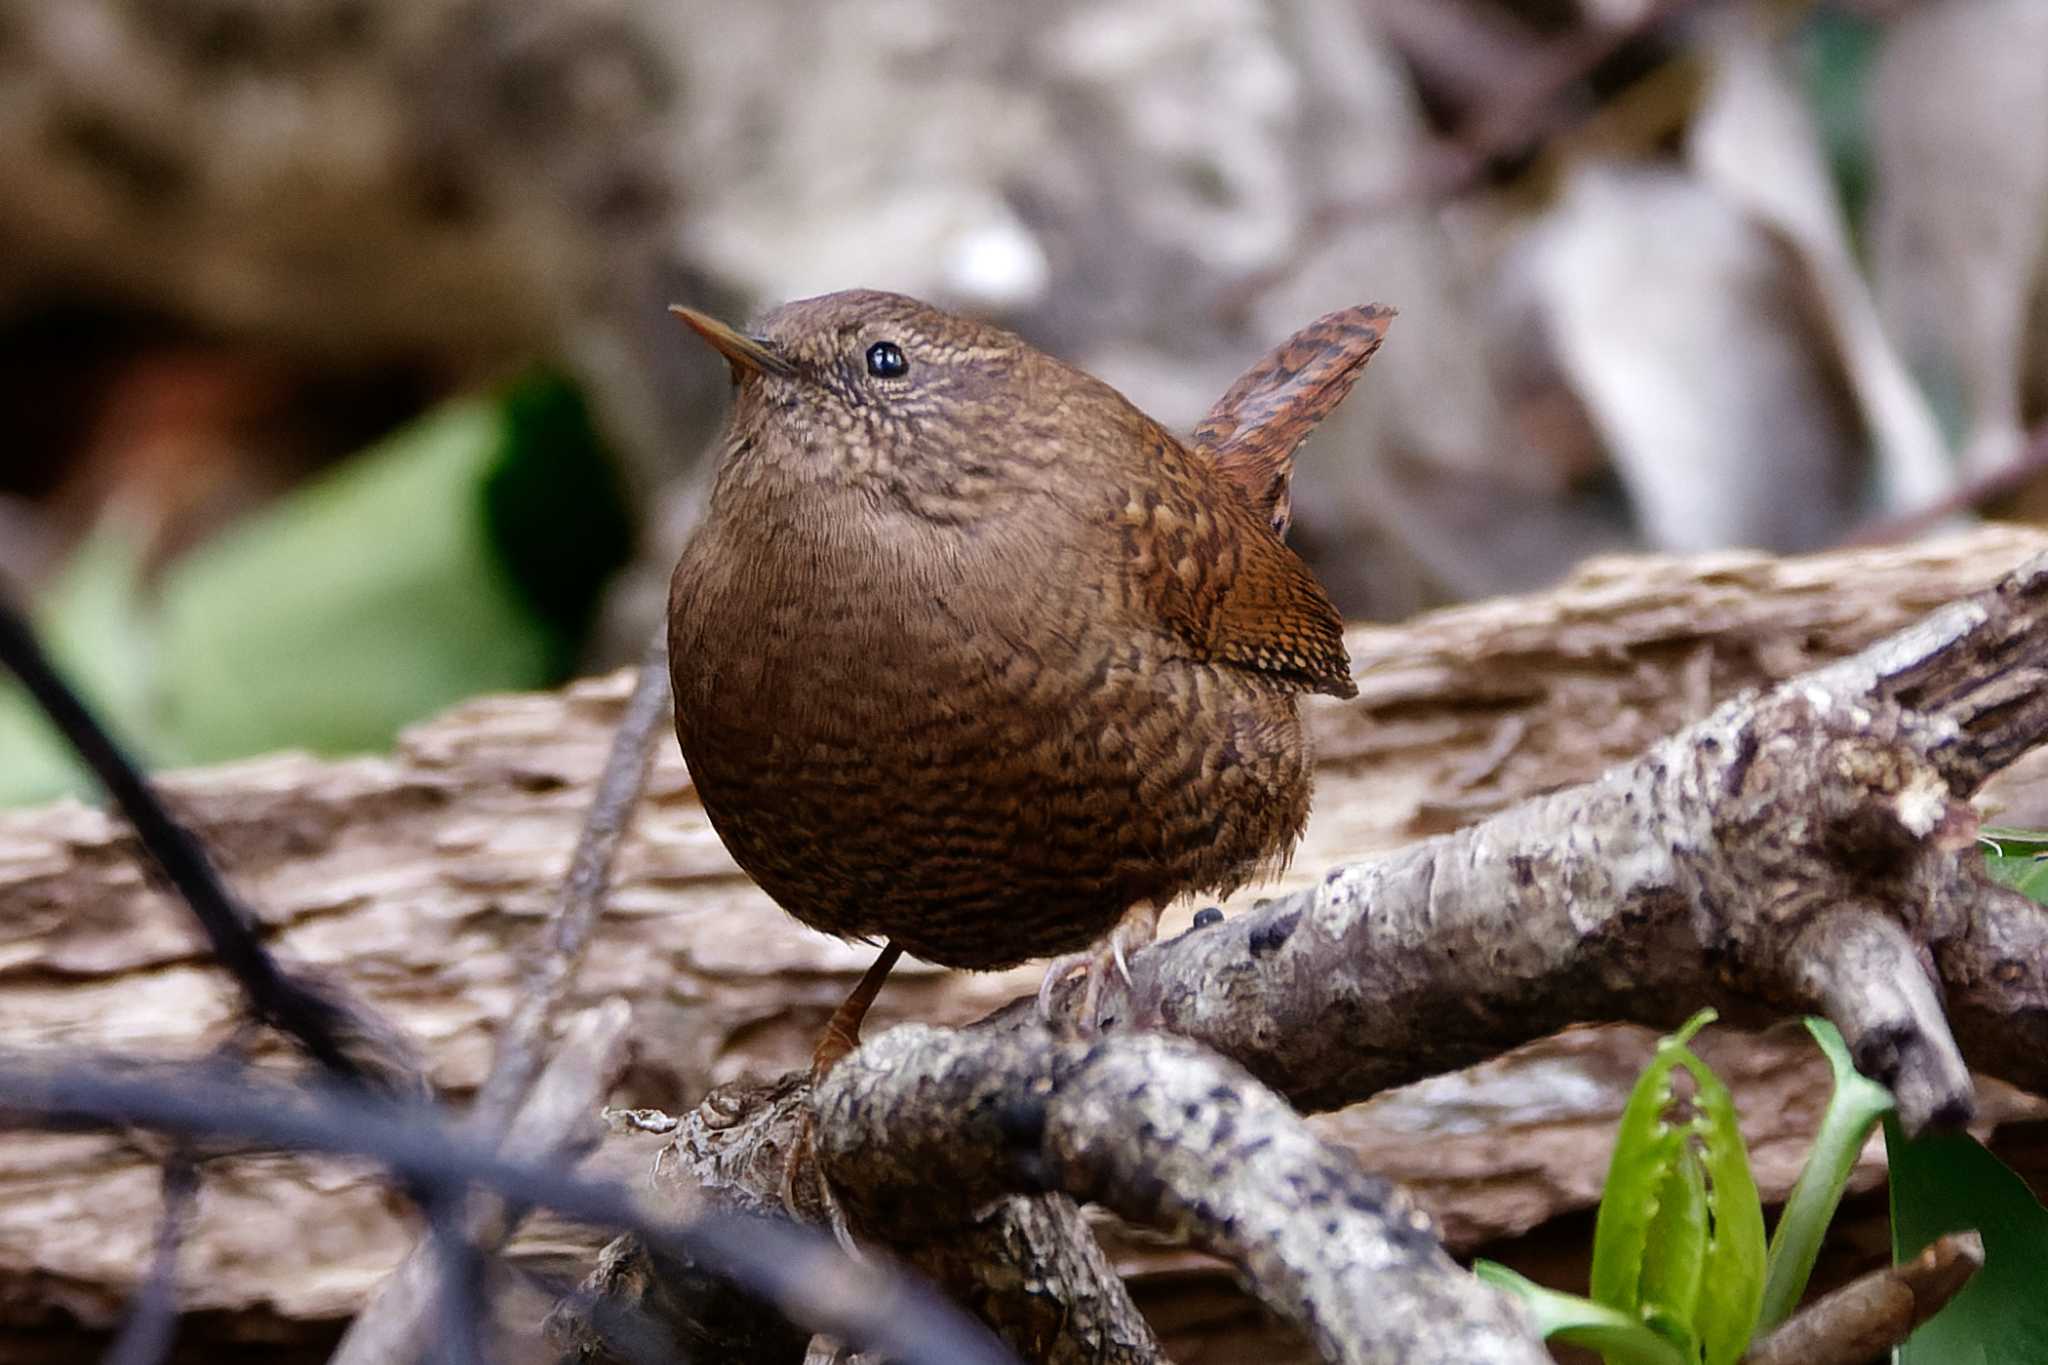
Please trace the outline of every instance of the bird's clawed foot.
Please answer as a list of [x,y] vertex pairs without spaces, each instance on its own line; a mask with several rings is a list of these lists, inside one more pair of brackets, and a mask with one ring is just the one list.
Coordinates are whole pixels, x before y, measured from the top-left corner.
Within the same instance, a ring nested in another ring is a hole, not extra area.
[[1038,1015],[1048,1024],[1053,1022],[1052,997],[1059,983],[1078,968],[1084,972],[1083,996],[1073,1022],[1085,1035],[1099,1030],[1105,991],[1109,989],[1113,972],[1127,991],[1132,984],[1127,955],[1151,943],[1155,939],[1160,912],[1158,906],[1150,902],[1140,902],[1132,906],[1106,936],[1084,951],[1061,956],[1049,964],[1038,993]]
[[[788,1216],[799,1221],[821,1215],[841,1248],[849,1255],[861,1259],[860,1253],[844,1211],[833,1190],[817,1153],[815,1117],[807,1103],[801,1114],[799,1129],[792,1147],[784,1157],[780,1191],[781,1203]],[[804,1198],[804,1187],[808,1183],[813,1198]]]
[[[893,941],[887,944],[843,1003],[834,1011],[814,1048],[809,1082],[813,1094],[835,1065],[859,1046],[861,1022],[903,951]],[[842,1248],[850,1254],[858,1255],[846,1220],[817,1155],[814,1111],[808,1101],[803,1111],[796,1139],[784,1160],[780,1193],[785,1209],[794,1217],[800,1217],[800,1185],[807,1174],[816,1189],[817,1201]]]

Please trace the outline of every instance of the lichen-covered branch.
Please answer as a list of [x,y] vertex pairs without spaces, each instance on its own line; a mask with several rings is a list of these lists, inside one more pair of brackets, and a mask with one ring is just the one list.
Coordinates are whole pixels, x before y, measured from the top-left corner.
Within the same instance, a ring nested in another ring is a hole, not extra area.
[[[766,1094],[709,1107],[744,1116],[734,1124],[686,1118],[669,1178],[692,1183],[704,1173],[758,1187],[797,1141],[807,1114],[814,1122],[817,1161],[853,1230],[918,1260],[920,1247],[949,1241],[1020,1192],[1054,1191],[1097,1202],[1135,1222],[1161,1227],[1231,1262],[1266,1305],[1293,1321],[1331,1361],[1542,1361],[1548,1359],[1517,1308],[1458,1269],[1444,1254],[1428,1219],[1405,1194],[1311,1132],[1292,1108],[1232,1064],[1201,1048],[1162,1034],[1119,1034],[1092,1041],[1058,1039],[1045,1031],[941,1030],[911,1024],[873,1039],[833,1071],[814,1096],[793,1080]],[[1072,1318],[1040,1342],[1009,1340],[1030,1360],[1156,1359],[1077,1328],[1073,1291],[1102,1281],[1070,1270],[1034,1286],[1045,1311]]]
[[[895,1232],[879,1223],[862,1228],[987,1322],[1024,1358],[1038,1365],[1153,1365],[1164,1358],[1159,1343],[1072,1200],[1057,1193],[947,1201],[950,1214]],[[814,1156],[792,1159],[814,1122],[807,1073],[793,1073],[770,1083],[742,1081],[716,1090],[700,1106],[662,1127],[676,1136],[651,1159],[653,1191],[680,1209],[706,1206],[753,1214],[793,1213],[821,1225],[846,1217],[817,1178]],[[597,1306],[638,1307],[683,1347],[730,1358],[768,1361],[794,1357],[793,1348],[725,1286],[680,1263],[657,1264],[643,1249],[614,1243],[584,1287]],[[592,1311],[557,1313],[564,1339],[581,1346],[594,1339]],[[1015,1188],[1040,1189],[1039,1183],[1021,1182]]]
[[[1067,1200],[1047,1201],[1047,1191],[1097,1203],[1134,1222],[1161,1229],[1234,1264],[1254,1295],[1297,1326],[1326,1359],[1337,1362],[1541,1362],[1548,1358],[1516,1306],[1461,1271],[1444,1253],[1429,1219],[1406,1194],[1312,1132],[1292,1107],[1226,1060],[1169,1034],[1115,1034],[1093,1041],[1057,1038],[1044,1030],[944,1030],[908,1024],[871,1041],[834,1069],[814,1094],[801,1077],[721,1091],[688,1117],[654,1166],[656,1183],[746,1209],[782,1190],[785,1165],[796,1152],[798,1210],[818,1221],[842,1217],[860,1237],[906,1257],[998,1328],[1025,1360],[1151,1362],[1161,1357]],[[741,1343],[702,1336],[704,1296],[669,1292],[650,1308],[674,1336],[731,1350]],[[646,1273],[589,1286],[618,1304],[649,1308]],[[833,1206],[822,1207],[804,1137],[807,1126]],[[1056,1238],[1039,1237],[1032,1223],[1051,1215]]]
[[2040,681],[2048,664],[2048,557],[1850,658],[1752,697],[1739,698],[1594,782],[1529,801],[1482,822],[1374,862],[1331,868],[1314,887],[1136,955],[1124,1017],[1166,1027],[1233,1057],[1305,1108],[1328,1108],[1483,1057],[1575,1022],[1612,1018],[1667,1025],[1707,1002],[1742,1020],[1815,1009],[1833,1016],[1862,1066],[1895,1086],[1909,1127],[1970,1113],[1971,1088],[1928,968],[1947,984],[1958,1033],[1976,1063],[2033,1089],[2048,1079],[2048,913],[1985,882],[1969,854],[1976,822],[1965,802],[1984,777],[2048,735]]
[[857,1222],[901,1238],[906,1230],[946,1224],[974,1205],[1033,1185],[1096,1201],[1136,1222],[1162,1227],[1234,1263],[1261,1301],[1296,1323],[1332,1362],[1541,1361],[1548,1359],[1527,1322],[1508,1300],[1474,1281],[1445,1256],[1425,1215],[1402,1193],[1311,1133],[1291,1107],[1232,1064],[1183,1040],[1159,1034],[1123,1034],[1090,1041],[1056,1039],[1041,1029],[994,1036],[909,1025],[872,1040],[830,1074],[813,1099],[821,1163]]
[[[1317,811],[1284,896],[1136,957],[1142,1003],[1174,980],[1279,1011],[1217,1040],[1299,1101],[1325,1104],[1459,1064],[1566,1021],[1606,1016],[1664,1025],[1710,999],[1738,1020],[1771,1017],[1828,989],[1825,973],[1785,987],[1763,941],[1729,935],[1716,958],[1699,920],[1654,897],[1611,912],[1585,880],[1566,899],[1524,898],[1521,875],[1586,877],[1603,845],[1594,807],[1529,797],[1593,777],[1706,714],[1735,690],[1811,671],[1998,577],[2048,541],[2020,528],[1989,528],[1940,542],[1791,559],[1745,554],[1597,562],[1554,590],[1349,632],[1362,695],[1309,709],[1318,755]],[[630,683],[615,675],[550,695],[479,699],[408,733],[392,756],[328,762],[287,754],[166,779],[178,810],[205,837],[281,954],[342,980],[419,1043],[436,1088],[458,1095],[481,1084],[534,927],[550,913]],[[641,1051],[625,1102],[683,1108],[713,1083],[795,1067],[866,958],[798,927],[750,887],[717,846],[672,749],[658,750],[641,818],[621,844],[612,907],[566,1007],[626,998]],[[168,1056],[203,1056],[232,1025],[235,1001],[162,894],[136,874],[128,835],[101,811],[70,804],[0,815],[0,1042],[29,1046],[51,1038]],[[214,1162],[186,1244],[183,1304],[215,1323],[314,1333],[356,1308],[412,1241],[375,1179],[277,1159]],[[111,1326],[150,1261],[158,1194],[150,1162],[113,1139],[17,1133],[0,1136],[0,1290],[27,1312],[54,1299],[89,1325]],[[2048,958],[2036,910],[1968,883],[1897,924],[1917,963],[1932,962],[1963,1054],[1980,1068],[2039,1085],[2037,965]],[[906,962],[870,1017],[872,1034],[903,1018],[963,1024],[1029,989],[1036,974],[946,974]],[[1295,909],[1314,932],[1327,911],[1354,927],[1341,947],[1365,964],[1335,972],[1280,932]],[[1510,899],[1485,910],[1485,863],[1530,851],[1501,841],[1512,830],[1535,836],[1543,857],[1506,868]],[[1357,1028],[1342,1045],[1309,1012],[1368,984],[1390,991],[1382,1008],[1337,1002]],[[1970,714],[1959,735],[1988,735],[2020,704],[1981,690],[1960,695]],[[1362,868],[1355,859],[1491,813],[1502,822]],[[1959,739],[1928,760],[1939,775],[1960,761],[1987,769],[2006,752]],[[1974,632],[1995,672],[2026,637]],[[1905,711],[1946,697],[1909,669]],[[616,1139],[599,1155],[625,1174],[645,1160]],[[1478,1182],[1445,1175],[1438,1198],[1478,1200]],[[1656,861],[1648,836],[1611,844],[1629,862]],[[1948,873],[1923,842],[1917,864],[1937,882]],[[315,1221],[327,1230],[317,1246],[288,1232]],[[2031,799],[2005,772],[2005,801]]]

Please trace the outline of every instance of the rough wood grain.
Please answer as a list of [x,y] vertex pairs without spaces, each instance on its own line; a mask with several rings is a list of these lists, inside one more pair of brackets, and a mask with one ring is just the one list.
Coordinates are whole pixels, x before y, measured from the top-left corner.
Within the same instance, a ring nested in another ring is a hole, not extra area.
[[[1906,1132],[1971,1119],[1979,1101],[1963,1055],[2020,1084],[2046,1090],[2048,914],[1986,876],[1974,845],[1980,817],[1967,805],[1987,779],[2048,739],[2048,553],[1844,658],[1731,700],[1592,781],[1523,801],[1476,824],[1373,860],[1328,868],[1312,886],[1137,953],[1113,1018],[1153,1022],[1231,1059],[1305,1109],[1331,1109],[1476,1061],[1573,1023],[1612,1018],[1671,1026],[1702,1001],[1756,1023],[1809,1011],[1831,1018],[1863,1072],[1891,1086]],[[1033,1123],[988,1125],[1058,1089],[998,1087],[1009,1109],[955,1095],[962,1074],[985,1083],[981,1066],[902,1052],[904,1037],[939,1036],[967,1048],[991,1030],[1058,1070],[1028,997],[963,1032],[902,1027],[870,1041],[820,1085],[783,1131],[722,1123],[762,1151],[810,1153],[798,1133],[815,1124],[821,1170],[847,1209],[889,1207],[874,1234],[908,1249],[917,1243],[913,1210],[974,1171],[979,1194],[1052,1188],[1154,1221],[1178,1160],[1149,1146],[1167,1124],[1118,1104],[1092,1106],[1088,1137],[1124,1176],[1031,1161]],[[1262,1240],[1287,1273],[1275,1278],[1243,1257],[1234,1215],[1190,1234],[1232,1258],[1262,1302],[1320,1335],[1343,1314],[1305,1313],[1293,1292],[1317,1278],[1317,1257],[1276,1234]],[[1393,1341],[1356,1322],[1320,1343],[1326,1358],[1510,1359],[1514,1346]],[[848,1160],[842,1144],[867,1114],[904,1109],[877,1151],[916,1153],[913,1180]],[[1190,1208],[1212,1207],[1228,1181],[1218,1170]],[[1225,1158],[1225,1145],[1196,1138],[1188,1159]],[[1110,1032],[1089,1055],[1120,1047],[1129,1033]],[[721,1154],[722,1167],[745,1168],[743,1151]],[[1312,1306],[1349,1294],[1327,1287]],[[1371,1248],[1362,1230],[1344,1245]]]
[[[1289,881],[1589,775],[1706,711],[1716,699],[1846,652],[2012,567],[2048,543],[2036,533],[1991,529],[1938,544],[1787,561],[1744,555],[1596,564],[1554,592],[1351,633],[1362,696],[1312,709],[1321,749],[1318,813]],[[438,1085],[457,1093],[477,1085],[518,974],[508,949],[549,906],[627,686],[624,675],[584,682],[559,695],[495,698],[464,706],[410,732],[392,756],[324,762],[290,754],[177,777],[169,784],[290,956],[338,972],[419,1039]],[[620,995],[633,1005],[643,1058],[620,1098],[678,1108],[716,1082],[793,1067],[866,955],[798,929],[737,875],[705,823],[672,750],[658,756],[643,820],[620,854],[618,887],[572,1005]],[[122,833],[94,810],[66,805],[0,816],[0,1042],[69,1043],[190,1057],[212,1044],[231,1020],[231,1000],[182,923],[136,873]],[[412,1239],[366,1173],[266,1159],[226,1165],[208,1177],[182,1271],[190,1305],[291,1322],[345,1315]],[[0,1321],[24,1325],[56,1306],[104,1324],[146,1265],[159,1190],[154,1168],[109,1140],[73,1134],[0,1138]],[[962,1023],[1025,991],[1032,975],[952,976],[906,964],[875,1011],[876,1031],[899,1019]],[[543,1226],[531,1236],[535,1255],[561,1256],[569,1244]]]

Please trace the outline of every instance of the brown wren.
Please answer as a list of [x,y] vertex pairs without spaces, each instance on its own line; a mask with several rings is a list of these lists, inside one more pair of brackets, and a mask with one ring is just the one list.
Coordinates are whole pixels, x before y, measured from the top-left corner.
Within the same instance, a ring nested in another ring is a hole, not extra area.
[[1235,383],[1185,445],[1109,386],[997,327],[894,294],[856,289],[786,304],[745,334],[687,308],[673,310],[729,362],[736,387],[708,510],[673,575],[668,634],[678,738],[706,814],[735,860],[787,911],[814,929],[886,946],[818,1044],[817,1075],[856,1043],[859,1020],[900,953],[983,971],[1057,954],[1039,998],[1077,965],[1089,972],[1080,1019],[1092,1027],[1107,972],[1153,936],[1159,909],[1182,893],[1225,892],[1283,865],[1308,816],[1312,765],[1296,704],[1300,693],[1355,695],[1339,615],[1305,563],[1283,544],[1295,447],[1350,388],[1393,314],[1373,306],[1332,313],[1287,341]]

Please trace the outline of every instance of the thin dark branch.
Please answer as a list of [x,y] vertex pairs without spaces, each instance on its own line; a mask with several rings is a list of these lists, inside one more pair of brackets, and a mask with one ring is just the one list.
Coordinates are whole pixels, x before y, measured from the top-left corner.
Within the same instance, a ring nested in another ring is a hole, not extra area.
[[195,1137],[234,1137],[278,1148],[374,1159],[411,1186],[431,1190],[473,1185],[589,1223],[631,1230],[655,1247],[706,1266],[774,1305],[808,1330],[825,1332],[910,1365],[1015,1365],[1015,1358],[981,1326],[925,1287],[881,1267],[853,1262],[821,1236],[784,1222],[718,1213],[681,1225],[651,1219],[618,1186],[499,1155],[490,1146],[454,1132],[432,1106],[398,1103],[357,1086],[322,1082],[289,1089],[216,1066],[165,1066],[149,1074],[100,1058],[53,1066],[16,1055],[0,1057],[0,1114],[48,1125],[139,1126]]
[[[332,1076],[395,1093],[419,1090],[423,1083],[401,1035],[365,1007],[345,999],[334,984],[302,979],[285,970],[262,943],[252,916],[229,889],[197,835],[172,814],[159,792],[63,677],[42,648],[25,616],[0,592],[0,660],[20,677],[29,693],[128,820],[146,858],[190,909],[222,966],[242,985],[251,1015],[294,1039]],[[175,1329],[175,1301],[170,1282],[159,1284],[154,1272],[138,1304],[132,1340],[136,1360],[158,1359]],[[173,1168],[166,1167],[166,1232],[175,1235],[171,1208]],[[426,1203],[422,1193],[408,1185],[408,1193]]]
[[1866,546],[1910,540],[1937,529],[1957,516],[1981,510],[1986,504],[2016,495],[2048,473],[2048,422],[2036,428],[2018,455],[2010,462],[1972,480],[1925,507],[1866,524],[1854,531],[1840,543],[1846,547]]
[[451,1365],[487,1365],[483,1342],[489,1314],[484,1289],[485,1259],[467,1231],[466,1188],[458,1186],[443,1190],[427,1204],[430,1224],[429,1236],[438,1264],[438,1291],[434,1298],[439,1326],[436,1348],[427,1355],[428,1361],[444,1361]]
[[[493,1064],[466,1118],[469,1132],[534,1156],[548,1155],[572,1140],[579,1119],[595,1111],[617,1066],[604,1066],[602,1083],[590,1094],[576,1080],[598,1079],[587,1060],[566,1083],[566,1093],[530,1110],[547,1053],[546,1040],[604,909],[613,863],[643,791],[655,736],[669,712],[665,633],[649,643],[612,741],[553,910],[536,935],[514,1010],[498,1037]],[[332,1358],[332,1365],[387,1365],[407,1358],[424,1338],[433,1285],[417,1249],[383,1284],[353,1322]],[[522,1207],[502,1206],[472,1208],[462,1221],[462,1232],[479,1255],[496,1249],[524,1217]],[[580,1056],[593,1050],[572,1040],[565,1047]],[[616,1038],[599,1051],[621,1054]],[[614,1032],[623,1032],[626,1020],[618,1019]]]
[[669,688],[665,634],[656,636],[643,658],[596,787],[554,909],[537,937],[537,948],[522,982],[518,1004],[501,1034],[490,1071],[471,1109],[472,1122],[482,1131],[499,1129],[511,1118],[545,1058],[542,1040],[572,981],[603,910],[615,856],[644,789],[654,738],[668,714]]
[[[624,1001],[612,999],[572,1017],[550,1060],[506,1125],[486,1131],[469,1118],[463,1130],[507,1154],[526,1159],[572,1163],[593,1146],[602,1130],[596,1115],[606,1094],[626,1064],[632,1016]],[[332,1365],[401,1365],[415,1359],[428,1342],[440,1278],[433,1246],[416,1246],[355,1317],[330,1360]],[[508,1238],[525,1210],[506,1201],[478,1196],[469,1200],[462,1229],[480,1253],[494,1251]]]
[[164,1162],[162,1181],[162,1208],[151,1270],[134,1299],[128,1319],[104,1360],[104,1365],[156,1365],[167,1358],[175,1338],[178,1320],[176,1270],[178,1255],[198,1189],[198,1170],[190,1152],[180,1146]]
[[299,1041],[309,1054],[336,1075],[374,1079],[382,1068],[363,1066],[350,1040],[389,1033],[380,1026],[372,1026],[330,993],[304,983],[282,969],[259,940],[250,916],[229,890],[198,838],[171,813],[156,789],[53,666],[24,616],[0,593],[0,661],[17,674],[44,713],[91,771],[134,829],[143,851],[196,917],[218,960],[242,985],[254,1015]]

